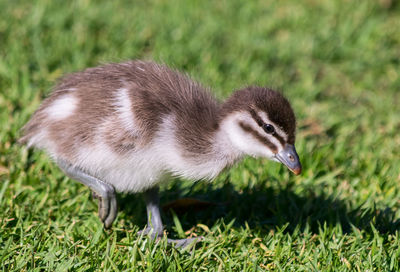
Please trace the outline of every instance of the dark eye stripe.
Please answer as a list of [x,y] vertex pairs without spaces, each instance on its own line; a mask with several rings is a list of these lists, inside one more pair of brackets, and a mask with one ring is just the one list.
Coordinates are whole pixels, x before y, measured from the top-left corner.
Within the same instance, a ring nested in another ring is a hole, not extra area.
[[285,140],[282,138],[284,137],[282,137],[277,133],[273,134],[273,136],[280,142],[282,146],[285,144]]
[[[264,122],[261,117],[257,114],[255,110],[251,109],[249,111],[251,115],[258,125],[261,127],[264,125]],[[285,140],[276,132],[271,136],[273,136],[283,145],[285,144]]]
[[249,111],[254,120],[255,120],[260,127],[264,124],[263,120],[262,119],[253,109],[249,109],[251,110]]
[[249,133],[261,143],[265,145],[269,148],[275,153],[277,153],[277,147],[265,137],[264,136],[260,134],[252,128],[246,124],[242,122],[239,122],[240,127],[245,131]]

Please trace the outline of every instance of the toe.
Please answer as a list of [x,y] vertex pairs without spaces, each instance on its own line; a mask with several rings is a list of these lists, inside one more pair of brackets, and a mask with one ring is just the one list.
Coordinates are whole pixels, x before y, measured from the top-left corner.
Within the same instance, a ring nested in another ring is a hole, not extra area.
[[104,227],[107,229],[109,229],[112,225],[117,215],[117,203],[115,195],[114,197],[109,198],[109,206],[108,215],[106,215],[106,217],[103,222],[104,222]]
[[109,205],[110,207],[109,199],[105,197],[99,197],[99,202],[98,206],[99,210],[99,217],[102,222],[105,223],[105,221],[109,213]]

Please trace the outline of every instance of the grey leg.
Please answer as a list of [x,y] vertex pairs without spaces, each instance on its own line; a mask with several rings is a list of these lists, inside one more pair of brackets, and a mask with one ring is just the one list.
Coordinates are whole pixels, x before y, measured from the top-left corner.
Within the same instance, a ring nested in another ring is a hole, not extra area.
[[[159,189],[160,188],[156,187],[144,192],[144,198],[146,205],[148,220],[147,228],[139,232],[139,234],[143,233],[146,234],[151,233],[151,237],[158,238],[162,237],[163,233],[163,227],[161,218],[160,214],[159,203],[159,197],[158,195]],[[203,239],[203,237],[195,237],[197,238],[177,239],[167,239],[169,243],[173,244],[177,247],[185,247],[191,244],[195,241],[199,241]]]
[[113,186],[106,183],[94,177],[87,174],[80,169],[62,160],[58,160],[57,162],[59,166],[70,178],[74,179],[87,186],[91,189],[97,198],[99,198],[99,216],[104,225],[105,228],[110,228],[115,219],[117,215],[117,204],[115,192]]
[[149,191],[144,192],[144,199],[146,204],[147,216],[148,220],[147,221],[147,227],[143,232],[147,235],[150,231],[154,232],[152,234],[153,237],[161,237],[163,234],[163,227],[160,213],[159,204],[159,196],[158,194],[159,190],[158,186],[153,188],[148,190]]

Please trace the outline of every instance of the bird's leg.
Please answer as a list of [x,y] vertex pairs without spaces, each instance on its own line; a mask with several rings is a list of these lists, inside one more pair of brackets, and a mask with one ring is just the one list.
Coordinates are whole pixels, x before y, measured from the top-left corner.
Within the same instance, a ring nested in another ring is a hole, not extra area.
[[[163,233],[163,227],[161,218],[160,214],[159,201],[159,195],[158,197],[159,187],[155,187],[144,192],[144,198],[146,205],[148,220],[147,228],[137,234],[145,233],[146,234],[150,233],[152,238],[158,238],[162,237]],[[195,241],[199,241],[203,239],[203,237],[195,237],[197,238],[177,239],[167,239],[168,243],[173,244],[177,247],[185,247],[191,244]]]
[[151,234],[153,238],[157,237],[161,237],[163,234],[163,228],[159,205],[159,198],[158,193],[159,189],[158,187],[154,187],[144,192],[143,196],[146,204],[147,216],[147,226],[145,230],[138,232],[141,233],[147,234],[151,232],[153,232]]
[[115,219],[117,215],[117,204],[115,191],[113,186],[102,181],[84,172],[80,169],[62,160],[58,160],[57,162],[59,166],[70,178],[74,179],[87,186],[91,189],[93,193],[99,200],[99,216],[104,225],[105,228],[110,228]]

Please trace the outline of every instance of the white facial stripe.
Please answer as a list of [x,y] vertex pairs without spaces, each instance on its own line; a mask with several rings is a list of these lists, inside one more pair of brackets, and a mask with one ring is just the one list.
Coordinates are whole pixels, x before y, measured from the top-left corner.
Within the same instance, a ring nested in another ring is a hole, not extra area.
[[[261,143],[259,139],[253,135],[251,135],[251,132],[245,130],[240,126],[240,122],[244,124],[261,135],[265,135],[265,132],[259,126],[248,112],[242,111],[244,112],[238,112],[227,117],[221,125],[221,129],[224,135],[224,139],[228,138],[232,146],[240,153],[256,157],[263,157],[271,159],[275,156],[274,152],[263,143]],[[271,137],[266,136],[269,140]]]
[[[256,113],[262,118],[262,119],[264,123],[273,125],[275,129],[275,133],[276,133],[286,141],[288,140],[288,137],[286,133],[276,124],[270,120],[265,112],[260,111]],[[280,146],[281,146],[280,142],[279,145]]]
[[[247,112],[242,114],[242,117],[238,117],[242,120],[245,121],[245,124],[251,127],[253,130],[258,132],[258,133],[266,138],[274,145],[278,148],[278,150],[283,147],[281,142],[275,137],[272,135],[266,134],[263,128],[259,126],[252,116],[248,113]],[[275,127],[276,133],[280,136],[286,141],[287,140],[287,136],[286,135],[277,125],[272,122],[267,118],[265,118],[266,114],[262,116],[259,115],[262,119],[264,123],[271,124]]]
[[[279,149],[282,145],[277,138],[272,135],[267,134],[262,127],[260,127],[254,120],[254,124],[258,125],[257,126],[253,126],[253,129],[257,131],[261,135],[262,135],[266,138],[274,145]],[[255,127],[257,128],[255,129],[254,129]]]
[[72,95],[71,94],[67,94],[62,96],[54,101],[46,110],[47,115],[50,119],[58,121],[70,117],[74,112],[76,108],[78,103],[78,99]]
[[[250,125],[250,126],[253,130],[258,132],[261,135],[269,140],[272,144],[278,148],[278,150],[282,147],[283,147],[281,142],[275,137],[272,135],[267,134],[264,130],[256,121],[250,113],[244,112],[243,111],[242,116],[246,116],[246,118],[242,120],[244,120],[246,124],[246,125]],[[265,114],[261,117],[259,113],[257,113],[260,118],[262,118],[262,119],[264,123],[268,123],[274,125],[274,127],[278,127],[276,125],[267,118],[265,118]],[[277,132],[279,136],[280,135],[283,139],[286,139],[286,136],[283,132],[284,137],[282,137],[278,130]],[[281,132],[282,130],[279,129],[279,126],[278,128]]]
[[265,138],[269,140],[272,144],[278,148],[282,146],[278,139],[271,135],[267,134],[266,133],[263,128],[259,126],[259,125],[250,114],[246,113],[247,117],[246,115],[245,121],[246,125],[249,125],[253,130],[257,132]]

